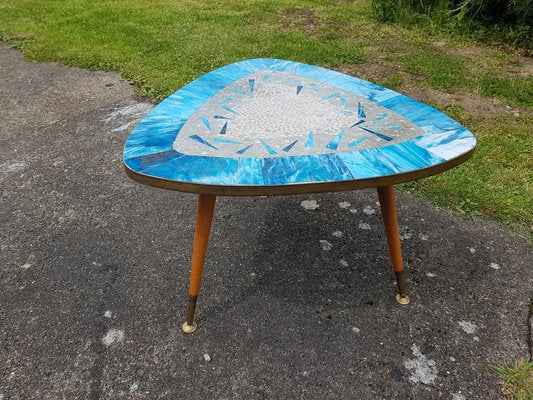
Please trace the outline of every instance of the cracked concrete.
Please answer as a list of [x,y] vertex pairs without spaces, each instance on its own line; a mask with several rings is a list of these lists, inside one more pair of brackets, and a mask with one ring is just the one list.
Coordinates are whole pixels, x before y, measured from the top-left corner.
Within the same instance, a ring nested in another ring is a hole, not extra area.
[[[0,216],[0,399],[165,399],[188,398],[225,399],[497,399],[499,395],[498,379],[488,366],[531,356],[531,247],[510,230],[490,221],[467,219],[433,207],[429,202],[398,193],[399,215],[404,234],[403,246],[411,304],[403,307],[394,302],[395,287],[381,221],[374,191],[267,198],[222,198],[218,199],[198,312],[198,332],[185,337],[179,329],[184,319],[195,210],[195,196],[142,186],[126,178],[121,163],[122,146],[130,127],[151,107],[113,73],[90,72],[49,63],[35,64],[24,61],[19,53],[0,44],[0,179],[2,186]],[[327,238],[329,251],[321,250]]]

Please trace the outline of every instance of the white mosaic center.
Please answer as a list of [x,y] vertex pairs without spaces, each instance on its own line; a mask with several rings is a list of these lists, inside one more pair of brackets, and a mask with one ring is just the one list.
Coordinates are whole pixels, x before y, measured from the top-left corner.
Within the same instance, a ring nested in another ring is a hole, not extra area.
[[389,145],[411,139],[424,133],[422,129],[400,115],[360,96],[314,80],[276,71],[260,71],[239,79],[213,96],[194,112],[180,130],[173,145],[177,152],[192,155],[205,155],[217,157],[253,157],[257,158],[346,152]]
[[302,91],[297,95],[295,90],[287,90],[287,85],[281,82],[276,82],[267,86],[257,88],[255,93],[250,99],[246,99],[238,108],[238,114],[231,119],[231,137],[251,140],[259,138],[266,139],[285,139],[306,134],[310,131],[319,132],[323,134],[335,135],[341,129],[354,123],[353,116],[339,114],[338,107],[328,101],[317,101],[317,93],[310,91]]

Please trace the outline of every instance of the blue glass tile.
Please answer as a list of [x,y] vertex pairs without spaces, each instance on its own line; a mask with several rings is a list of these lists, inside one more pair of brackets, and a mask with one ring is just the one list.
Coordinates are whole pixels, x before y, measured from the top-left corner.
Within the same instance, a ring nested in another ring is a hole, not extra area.
[[227,124],[229,123],[225,122],[219,133],[220,134],[226,134],[227,128]]
[[224,105],[225,106],[222,106],[220,107],[234,114],[236,114],[238,113],[229,107]]
[[359,128],[364,130],[384,140],[388,141],[392,141],[393,139],[393,138],[375,131],[368,129],[364,127],[359,127]]
[[298,141],[299,140],[295,140],[295,141],[291,143],[287,146],[282,149],[285,152],[287,152],[291,150]]
[[242,144],[242,142],[240,141],[233,140],[222,138],[217,137],[213,138],[213,141],[220,143],[237,144]]
[[317,156],[322,164],[324,165],[324,169],[330,173],[331,175],[336,177],[336,180],[349,180],[354,178],[350,171],[343,162],[338,156],[338,154],[323,154]]
[[265,158],[261,160],[262,165],[263,181],[265,185],[278,185],[286,183],[309,182],[321,182],[329,180],[334,174],[330,171],[326,169],[324,164],[318,156],[285,156],[287,157],[269,158]]
[[355,179],[360,179],[372,177],[380,175],[384,173],[388,175],[388,171],[377,171],[373,165],[365,158],[359,152],[355,151],[357,152],[343,153],[338,154],[338,156],[351,173]]
[[367,149],[361,150],[359,152],[363,158],[367,159],[378,171],[383,171],[383,175],[385,171],[389,171],[388,175],[389,174],[394,174],[398,173],[403,172],[398,164],[394,162],[389,158],[386,155],[380,148],[371,148]]
[[397,130],[395,129],[399,129],[402,128],[398,125],[392,125],[388,126],[381,126],[380,129],[382,130],[393,129]]
[[144,174],[152,176],[156,176],[161,178],[185,182],[191,181],[189,173],[190,172],[188,164],[182,162],[183,159],[188,159],[189,156],[183,156],[173,160],[169,160],[168,162],[155,164],[150,167],[140,171]]
[[216,115],[212,118],[219,119],[231,119],[229,118],[224,116]]
[[366,139],[366,137],[363,137],[358,139],[353,142],[352,142],[347,145],[353,148],[360,144],[360,143]]
[[261,138],[260,141],[268,152],[270,153],[268,154],[274,155],[278,153],[263,140]]
[[253,158],[243,158],[239,158],[237,178],[237,183],[241,185],[263,185],[263,179],[262,166],[261,159]]
[[251,144],[235,152],[238,154],[242,154],[248,150],[249,148],[253,146],[253,144]]
[[192,156],[185,156],[179,159],[184,161],[182,162],[189,167],[188,168],[189,178],[193,181],[203,184],[230,185],[235,185],[237,180],[238,159],[218,157]]
[[344,134],[344,130],[341,130],[335,138],[331,141],[330,141],[326,147],[330,149],[335,150],[337,149]]
[[359,120],[359,121],[355,123],[350,127],[355,127],[365,122],[365,120]]
[[475,137],[467,130],[463,126],[462,128],[442,132],[438,134],[426,135],[421,136],[412,140],[413,143],[446,160],[457,157],[459,155],[475,147],[476,143]]
[[324,97],[321,101],[326,101],[336,97],[340,95],[340,93],[336,92],[333,93],[329,95]]
[[314,84],[312,83],[308,85],[314,90],[312,91],[315,91],[316,93],[320,93],[320,89]]
[[173,150],[166,150],[168,151],[159,152],[136,157],[130,158],[126,161],[129,168],[141,172],[149,168],[166,163],[184,155]]
[[190,135],[189,138],[199,143],[203,144],[212,148],[218,150],[217,147],[216,147],[205,140],[199,136],[197,135]]
[[169,144],[165,146],[136,146],[128,145],[124,150],[124,161],[132,158],[150,154],[172,150],[173,148],[172,144]]
[[254,91],[255,79],[249,79],[250,92],[253,92]]
[[303,87],[302,85],[298,85],[297,87],[296,94],[298,95],[302,89]]
[[378,149],[397,166],[400,171],[407,171],[424,168],[429,166],[438,164],[444,162],[445,160],[435,155],[411,142],[403,142],[396,145],[383,147]]
[[249,96],[249,94],[238,88],[233,88],[232,90],[237,93],[244,95]]
[[211,130],[210,124],[208,119],[205,117],[201,117],[201,119],[205,126],[210,130]]
[[235,97],[234,96],[230,96],[228,97],[222,101],[221,102],[220,104],[222,104],[235,100]]
[[312,148],[314,144],[313,135],[312,131],[310,131],[308,135],[308,138],[305,145],[306,148]]
[[363,108],[362,104],[359,101],[358,106],[358,117],[362,119],[362,118],[366,118],[366,115]]
[[382,114],[377,118],[376,119],[373,123],[374,124],[378,123],[379,122],[388,117],[388,115],[389,114],[385,113],[383,114]]

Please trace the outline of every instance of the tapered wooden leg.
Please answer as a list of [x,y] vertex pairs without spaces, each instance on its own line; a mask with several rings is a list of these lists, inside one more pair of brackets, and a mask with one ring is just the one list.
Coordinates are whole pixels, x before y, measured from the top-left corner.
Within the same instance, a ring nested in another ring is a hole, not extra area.
[[377,187],[381,210],[384,223],[391,258],[397,282],[399,294],[395,297],[399,304],[408,304],[410,300],[406,292],[404,276],[403,275],[403,264],[398,223],[394,189],[393,186]]
[[182,330],[186,333],[191,333],[195,331],[197,327],[194,317],[196,308],[197,299],[200,289],[203,270],[208,243],[212,218],[216,199],[215,195],[199,194],[197,211],[196,224],[194,235],[194,239],[191,271],[189,291],[189,302],[187,320],[182,326]]

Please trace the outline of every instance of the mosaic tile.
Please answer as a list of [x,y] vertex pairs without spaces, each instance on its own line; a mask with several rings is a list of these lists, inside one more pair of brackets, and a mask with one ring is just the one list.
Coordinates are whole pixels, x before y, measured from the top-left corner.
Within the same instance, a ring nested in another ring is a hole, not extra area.
[[305,146],[307,148],[312,148],[314,143],[313,134],[313,133],[311,130],[308,135],[308,137]]
[[274,155],[278,153],[277,152],[263,140],[261,138],[260,141],[261,143],[268,152],[270,155]]
[[255,59],[243,61],[217,69],[197,79],[176,92],[159,104],[137,125],[127,141],[124,151],[124,163],[132,170],[160,178],[202,184],[233,185],[272,185],[349,180],[406,172],[439,164],[473,149],[476,144],[474,136],[457,122],[436,109],[378,85],[328,69],[289,61],[270,59]]
[[204,117],[201,117],[201,119],[204,124],[208,129],[209,130],[211,130],[211,128],[208,118]]
[[366,139],[366,137],[361,137],[363,138],[360,138],[348,144],[348,146],[353,148],[359,145],[362,141]]
[[253,146],[253,144],[251,144],[235,152],[238,154],[242,154],[246,152],[249,148]]
[[332,141],[328,143],[327,148],[334,150],[336,150],[337,149],[344,134],[344,130],[341,130],[338,134]]
[[393,139],[392,137],[385,135],[375,131],[369,129],[364,127],[360,127],[360,129],[362,129],[384,140],[388,141],[392,141]]
[[204,145],[208,146],[216,150],[218,150],[217,147],[214,146],[199,136],[197,135],[190,135],[189,138]]
[[298,141],[299,140],[296,140],[290,144],[282,149],[283,151],[288,152],[291,150]]
[[366,118],[366,115],[364,111],[363,105],[360,103],[358,103],[358,117],[361,118]]
[[227,128],[228,123],[226,122],[225,122],[219,133],[220,134],[226,134]]

